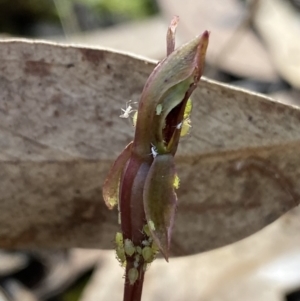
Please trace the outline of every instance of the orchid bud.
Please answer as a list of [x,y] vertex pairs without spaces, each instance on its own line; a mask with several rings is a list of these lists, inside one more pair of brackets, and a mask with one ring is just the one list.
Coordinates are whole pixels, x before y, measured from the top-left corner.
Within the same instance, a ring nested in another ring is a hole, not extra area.
[[[130,299],[135,289],[143,279],[145,268],[155,257],[157,248],[168,261],[172,230],[177,203],[177,196],[175,191],[179,186],[179,180],[176,170],[174,160],[180,137],[188,132],[190,128],[190,115],[192,107],[190,97],[202,75],[209,35],[207,31],[186,44],[175,50],[174,36],[179,17],[174,17],[167,34],[167,57],[158,64],[149,77],[142,92],[137,113],[134,118],[135,128],[134,140],[128,145],[116,160],[109,173],[103,187],[103,196],[106,204],[111,210],[117,203],[120,213],[120,219],[122,234],[122,241],[119,234],[117,245],[118,250],[124,249],[126,260],[126,278],[130,284],[129,288],[125,285],[125,300]],[[124,263],[123,253],[120,259]]]

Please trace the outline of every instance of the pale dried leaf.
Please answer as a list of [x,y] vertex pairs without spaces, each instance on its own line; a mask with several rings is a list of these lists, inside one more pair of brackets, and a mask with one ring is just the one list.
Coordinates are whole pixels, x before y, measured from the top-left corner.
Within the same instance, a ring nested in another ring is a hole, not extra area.
[[0,253],[0,263],[1,261],[0,268],[0,278],[14,274],[24,269],[29,263],[29,259],[27,255],[23,254],[20,252],[10,252],[1,250]]
[[37,297],[27,288],[20,282],[19,281],[12,278],[7,278],[9,279],[5,279],[2,283],[2,285],[8,296],[10,296],[12,301],[38,301]]
[[[155,66],[153,62],[143,60],[127,55],[101,50],[62,46],[37,42],[6,41],[0,44],[0,184],[0,247],[86,247],[113,248],[113,236],[118,227],[117,213],[107,210],[103,201],[101,187],[111,165],[121,151],[134,136],[131,121],[119,118],[121,109],[128,100],[137,101],[146,79]],[[182,141],[177,158],[177,170],[182,183],[178,192],[179,204],[171,249],[175,255],[185,255],[215,248],[235,241],[253,233],[270,223],[299,202],[299,189],[300,160],[298,155],[300,146],[300,111],[296,108],[277,103],[267,98],[203,79],[195,92],[191,135]],[[239,166],[246,165],[252,162],[244,171],[238,171]]]
[[47,273],[37,285],[32,289],[35,296],[40,300],[50,299],[65,291],[69,287],[85,273],[91,270],[99,260],[101,257],[101,250],[83,249],[73,249],[63,254],[62,250],[56,253],[52,251],[37,252],[37,255],[41,255],[40,260],[45,264]]
[[287,104],[287,105],[300,106],[300,90],[282,90],[284,91],[280,91],[272,93],[271,93],[270,97],[280,102]]
[[7,296],[1,288],[0,289],[0,300],[3,301],[9,301],[9,298],[8,300]]
[[273,62],[281,76],[294,87],[298,89],[300,88],[300,42],[299,38],[300,34],[300,14],[292,5],[289,1],[283,0],[260,0],[258,3],[258,8],[254,18],[254,23],[258,31],[267,47]]
[[[156,260],[150,267],[146,277],[143,292],[143,301],[162,301],[167,300],[180,301],[191,300],[236,301],[245,300],[250,301],[257,300],[261,301],[265,300],[276,301],[283,300],[283,296],[292,289],[296,289],[299,284],[300,278],[299,272],[300,258],[299,254],[300,248],[300,238],[298,234],[300,230],[300,209],[298,207],[258,233],[240,242],[210,252],[188,257],[171,259],[168,264],[163,260]],[[123,281],[122,276],[123,270],[115,262],[113,252],[104,252],[97,269],[79,301],[121,300],[122,296]]]
[[73,34],[66,37],[58,36],[60,37],[46,37],[51,40],[62,43],[78,45],[100,46],[138,54],[150,58],[161,59],[165,57],[166,51],[166,46],[161,42],[165,39],[168,21],[164,20],[162,16],[155,16],[144,20],[134,21],[118,24],[104,29],[99,29],[82,33]]

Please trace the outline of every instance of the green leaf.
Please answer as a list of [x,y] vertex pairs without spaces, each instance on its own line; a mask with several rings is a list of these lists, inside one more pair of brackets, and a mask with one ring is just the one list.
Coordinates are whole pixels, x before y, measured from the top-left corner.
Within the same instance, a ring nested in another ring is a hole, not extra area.
[[170,243],[173,224],[177,201],[177,197],[174,188],[174,181],[176,177],[174,158],[171,154],[165,154],[163,155],[158,155],[154,160],[149,171],[145,184],[143,195],[146,218],[149,225],[149,229],[153,239],[167,261],[168,261]]
[[[163,145],[167,146],[169,141],[173,135],[177,122],[182,121],[183,111],[181,115],[181,110],[172,110],[180,104],[184,102],[185,96],[189,97],[196,86],[202,73],[206,50],[208,43],[209,33],[204,31],[203,35],[197,37],[188,43],[178,48],[158,64],[149,77],[144,87],[141,97],[138,112],[136,127],[134,147],[137,154],[144,157],[149,151],[149,141],[154,144],[158,149],[164,149]],[[166,117],[172,111],[174,115],[171,123],[166,123]],[[163,136],[165,132],[171,132],[167,137]],[[172,149],[173,153],[177,151]],[[180,135],[178,135],[177,141]]]
[[113,209],[113,208],[117,203],[118,205],[119,197],[119,188],[121,175],[127,162],[131,156],[132,142],[126,146],[126,147],[119,156],[114,163],[104,183],[103,188],[103,197],[106,204],[109,209]]

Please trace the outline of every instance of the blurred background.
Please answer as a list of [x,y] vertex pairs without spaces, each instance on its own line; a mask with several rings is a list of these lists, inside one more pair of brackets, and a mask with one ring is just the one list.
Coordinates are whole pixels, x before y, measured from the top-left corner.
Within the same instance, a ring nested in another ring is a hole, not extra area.
[[132,0],[128,1],[110,0],[65,0],[61,1],[57,0],[17,0],[13,2],[8,0],[4,0],[0,2],[0,14],[1,18],[0,25],[1,33],[17,36],[36,37],[43,37],[61,35],[61,36],[83,32],[87,32],[91,30],[110,27],[121,23],[144,19],[158,13],[158,8],[157,3],[153,0]]
[[[268,95],[278,101],[295,106],[300,105],[300,0],[187,0],[183,1],[163,0],[0,0],[0,39],[22,38],[39,39],[62,43],[95,47],[106,47],[158,60],[165,56],[165,35],[168,24],[173,15],[179,15],[180,21],[178,28],[177,45],[180,45],[206,29],[211,32],[205,76],[226,83]],[[184,275],[187,283],[202,281],[191,274],[191,266],[195,266],[195,261],[210,263],[203,272],[210,281],[210,300],[300,300],[300,243],[291,236],[283,249],[275,256],[269,249],[277,246],[265,246],[264,260],[238,261],[239,254],[230,246],[222,249],[192,257],[171,260],[169,267],[163,262],[154,263],[145,288],[145,300],[198,300],[196,296],[201,296],[203,288],[197,286],[189,290],[186,284],[186,291],[172,292],[174,285],[180,286],[179,278]],[[82,301],[121,300],[122,290],[122,271],[114,257],[113,252],[94,250],[73,249],[75,250],[44,250],[0,251],[0,301],[35,301],[39,300],[56,301]],[[217,272],[212,256],[221,261],[225,253],[235,267],[234,270],[221,264]],[[300,229],[299,209],[292,217],[295,229]],[[221,286],[230,286],[230,293],[217,294]],[[228,274],[228,269],[232,272],[230,276],[230,285],[224,280]],[[242,291],[236,290],[240,286]]]
[[100,47],[106,47],[134,53],[155,59],[160,59],[164,57],[165,51],[164,39],[166,26],[173,15],[179,15],[181,20],[178,28],[177,43],[181,44],[206,29],[211,30],[211,35],[206,72],[206,76],[231,84],[270,95],[276,99],[291,104],[298,104],[300,83],[299,65],[300,59],[299,25],[300,15],[300,2],[296,0],[226,0],[221,3],[217,0],[191,0],[183,1],[157,0],[15,0],[0,0],[0,34],[1,38],[20,37],[43,39],[64,43],[81,44]]

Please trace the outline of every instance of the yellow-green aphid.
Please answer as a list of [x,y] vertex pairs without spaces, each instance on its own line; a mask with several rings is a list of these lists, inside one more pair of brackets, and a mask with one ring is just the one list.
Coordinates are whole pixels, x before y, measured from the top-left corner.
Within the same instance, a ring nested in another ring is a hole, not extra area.
[[125,266],[126,262],[125,252],[123,247],[117,247],[116,249],[116,253],[118,261],[120,262],[122,266]]
[[176,174],[174,179],[173,186],[175,189],[178,189],[180,184],[180,180],[177,174]]
[[155,254],[157,254],[159,251],[159,249],[157,245],[153,242],[151,248],[152,248],[152,252]]
[[143,226],[143,231],[149,238],[150,236],[150,232],[148,224],[147,224]]
[[136,254],[134,258],[135,258],[134,263],[133,264],[136,269],[139,265],[140,261],[140,257],[141,255],[140,254]]
[[137,121],[138,112],[136,111],[132,118],[133,125],[135,128]]
[[180,136],[182,137],[188,134],[191,127],[191,122],[190,118],[187,118],[183,120],[181,127],[181,131]]
[[189,117],[192,109],[192,103],[191,99],[188,99],[185,109],[183,119],[183,121],[179,123],[176,127],[179,131],[181,129],[180,137],[184,136],[189,133],[189,131],[191,127],[191,121]]
[[142,249],[142,255],[145,261],[145,262],[150,263],[154,260],[155,253],[154,255],[152,248],[148,246],[147,246]]
[[148,223],[149,229],[153,231],[155,230],[155,225],[153,221],[151,220],[149,220]]
[[187,119],[190,115],[192,108],[192,102],[190,98],[189,98],[186,105],[184,113],[183,119]]
[[136,249],[136,253],[138,254],[142,254],[142,248],[139,246],[137,246]]
[[117,246],[123,246],[123,234],[119,232],[117,232],[115,238],[115,242]]
[[126,261],[125,253],[124,248],[123,241],[123,237],[122,233],[118,232],[117,231],[115,239],[116,247],[116,252],[117,258],[122,265],[124,266]]
[[129,256],[132,256],[135,252],[135,248],[133,242],[129,239],[125,239],[124,246],[125,253]]
[[163,108],[162,104],[158,104],[156,107],[156,115],[160,115],[163,109]]
[[138,268],[131,268],[130,270],[129,268],[128,274],[128,278],[130,285],[134,285],[134,284],[138,278],[139,277],[139,273],[137,269]]

